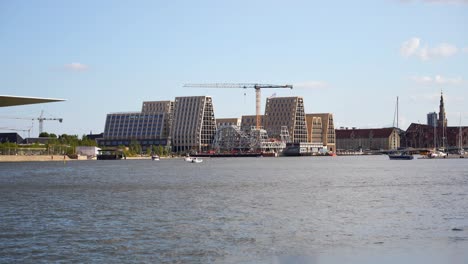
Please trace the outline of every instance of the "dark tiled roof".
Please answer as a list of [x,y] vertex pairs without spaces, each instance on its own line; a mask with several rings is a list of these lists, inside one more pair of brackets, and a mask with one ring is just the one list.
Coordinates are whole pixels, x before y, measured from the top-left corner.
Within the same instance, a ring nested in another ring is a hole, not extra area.
[[370,138],[372,134],[373,139],[374,138],[385,138],[389,137],[394,130],[396,128],[377,128],[373,129],[337,129],[336,132],[336,138],[338,139],[355,138]]

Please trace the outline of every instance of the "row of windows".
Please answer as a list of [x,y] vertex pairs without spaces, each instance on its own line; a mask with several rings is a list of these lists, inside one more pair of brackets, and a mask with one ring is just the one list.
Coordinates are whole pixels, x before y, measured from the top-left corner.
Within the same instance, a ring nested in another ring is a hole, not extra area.
[[148,124],[144,123],[138,124],[130,124],[124,123],[126,124],[121,123],[123,124],[109,124],[106,126],[110,129],[111,128],[116,128],[114,129],[121,128],[149,128],[164,127],[164,125],[160,123]]
[[[131,141],[125,140],[104,140],[99,142],[100,145],[111,146],[115,146],[122,145],[129,146],[130,143],[131,145]],[[141,141],[136,141],[141,145],[167,145],[167,140],[139,140]]]
[[139,132],[134,132],[124,133],[114,132],[110,132],[105,134],[106,137],[111,136],[109,137],[120,136],[124,137],[129,136],[158,136],[162,134],[163,133],[155,133],[147,132],[149,133]]
[[163,130],[161,128],[145,129],[134,129],[130,128],[128,129],[109,129],[104,132],[107,133],[133,133],[137,132],[140,133],[146,133],[150,132],[155,133],[159,133]]
[[163,118],[164,114],[148,115],[150,114],[141,114],[137,113],[135,114],[131,114],[119,115],[109,114],[107,117],[113,120],[130,119],[139,119],[158,118]]

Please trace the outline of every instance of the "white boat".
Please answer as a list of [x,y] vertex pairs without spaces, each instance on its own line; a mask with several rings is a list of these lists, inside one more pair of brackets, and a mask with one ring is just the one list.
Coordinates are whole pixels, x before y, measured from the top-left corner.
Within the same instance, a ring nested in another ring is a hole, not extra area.
[[203,162],[203,160],[199,158],[195,157],[190,157],[188,156],[183,159],[186,161],[192,163],[199,163]]
[[151,155],[151,159],[154,161],[159,161],[160,159],[161,158],[157,155],[153,155],[152,157]]
[[195,157],[191,159],[191,163],[199,163],[203,162],[203,160],[196,157]]
[[432,152],[429,155],[430,158],[443,158],[447,156],[447,154],[446,153],[441,151],[436,151],[436,150]]

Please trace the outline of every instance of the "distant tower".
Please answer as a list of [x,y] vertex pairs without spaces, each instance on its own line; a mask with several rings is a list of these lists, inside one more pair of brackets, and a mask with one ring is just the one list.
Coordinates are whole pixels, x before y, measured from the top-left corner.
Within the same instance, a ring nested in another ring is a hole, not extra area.
[[432,127],[437,127],[438,119],[437,114],[436,112],[432,112],[427,114],[427,125],[431,126]]
[[439,108],[439,112],[438,127],[447,127],[447,122],[445,110],[443,97],[443,93],[441,91],[441,95]]

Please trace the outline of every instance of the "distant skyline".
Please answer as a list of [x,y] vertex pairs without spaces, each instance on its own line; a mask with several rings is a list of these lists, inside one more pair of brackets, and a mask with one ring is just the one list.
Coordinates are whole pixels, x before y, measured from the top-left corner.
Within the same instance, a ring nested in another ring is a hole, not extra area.
[[[303,96],[306,113],[334,113],[335,127],[347,126],[364,128],[392,126],[396,100],[399,95],[399,125],[404,130],[412,123],[426,123],[427,112],[438,112],[440,94],[443,90],[448,126],[458,126],[462,114],[462,125],[468,126],[468,33],[468,0],[396,0],[358,1],[202,1],[0,1],[0,94],[9,95],[65,98],[65,102],[5,108],[0,108],[0,132],[14,132],[3,128],[26,130],[32,127],[31,136],[38,135],[38,122],[26,118],[37,118],[44,109],[44,117],[63,118],[63,122],[44,121],[44,131],[57,134],[83,134],[103,132],[106,113],[140,111],[142,101],[173,100],[178,96],[212,95],[216,118],[238,117],[255,114],[255,94],[253,90],[233,89],[183,88],[185,83],[254,83],[293,84],[295,89],[262,89],[262,113],[268,96]],[[17,131],[21,136],[27,136],[27,132]]]

